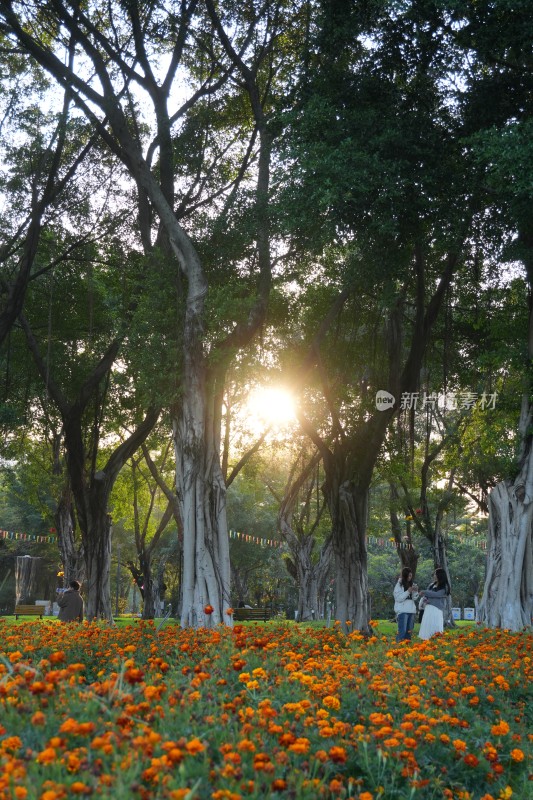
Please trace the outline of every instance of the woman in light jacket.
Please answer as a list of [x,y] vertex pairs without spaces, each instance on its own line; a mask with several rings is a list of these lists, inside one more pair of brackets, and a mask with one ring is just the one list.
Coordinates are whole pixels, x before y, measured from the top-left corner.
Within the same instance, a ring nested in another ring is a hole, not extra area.
[[394,610],[397,616],[398,631],[396,637],[397,642],[411,639],[411,633],[414,626],[414,622],[416,613],[416,608],[414,600],[418,597],[417,586],[413,584],[412,575],[412,571],[408,568],[404,568],[402,571],[394,588]]
[[420,592],[421,596],[426,598],[426,603],[424,607],[424,612],[418,636],[422,639],[428,639],[436,633],[442,633],[444,628],[443,621],[443,612],[446,601],[446,597],[450,594],[450,588],[445,570],[441,568],[436,568],[434,575],[434,580],[427,589]]

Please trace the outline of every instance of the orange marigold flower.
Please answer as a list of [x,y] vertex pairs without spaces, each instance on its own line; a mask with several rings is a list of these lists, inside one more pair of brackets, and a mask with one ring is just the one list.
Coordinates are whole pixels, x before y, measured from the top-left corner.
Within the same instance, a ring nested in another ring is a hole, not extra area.
[[25,787],[17,786],[14,790],[14,797],[18,800],[23,800],[27,797],[28,791]]
[[214,608],[210,604],[206,604],[204,608],[204,612],[206,615],[210,615],[214,612]]
[[229,616],[232,616],[234,612],[234,609],[230,607],[231,608],[226,609],[225,613]]
[[523,752],[520,748],[515,748],[511,751],[510,755],[513,761],[519,762],[523,761],[525,757]]
[[15,651],[9,654],[9,659],[11,663],[15,663],[21,659],[23,654],[19,651]]
[[370,792],[365,792],[367,791],[363,792],[359,795],[359,800],[373,800],[373,794]]
[[55,748],[51,747],[46,748],[38,754],[36,759],[38,763],[47,764],[51,763],[56,760],[57,754]]
[[75,781],[77,782],[72,783],[69,788],[72,793],[77,794],[87,794],[91,792],[91,788],[86,784],[80,781]]
[[144,678],[144,673],[142,669],[136,668],[129,668],[125,673],[124,678],[128,683],[133,684],[142,682]]
[[507,722],[503,720],[496,724],[491,727],[491,733],[496,736],[505,735],[509,732],[510,728]]
[[337,746],[332,746],[329,751],[329,758],[335,763],[345,763],[347,756],[346,751],[343,747]]
[[51,663],[55,664],[63,662],[66,660],[66,656],[64,651],[56,651],[49,656],[49,659]]
[[72,733],[77,732],[78,728],[78,722],[72,718],[67,718],[62,724],[59,729],[60,733]]
[[256,748],[253,742],[247,739],[243,739],[238,743],[237,748],[242,751],[255,752]]
[[0,742],[0,749],[4,751],[13,753],[22,748],[22,740],[17,736],[12,736],[7,738]]
[[477,757],[475,755],[471,754],[467,754],[464,758],[464,763],[468,765],[466,766],[476,767],[479,765],[479,761]]
[[198,753],[202,752],[206,749],[204,745],[199,739],[195,737],[190,741],[186,743],[185,747],[188,753],[194,755]]
[[35,681],[30,685],[29,689],[32,694],[44,694],[47,690],[47,685],[42,681]]
[[338,698],[334,696],[328,695],[323,698],[323,705],[327,707],[327,708],[331,708],[337,710],[339,709],[341,704]]
[[306,738],[302,737],[296,739],[294,743],[290,745],[288,749],[293,752],[304,754],[308,752],[310,745],[310,741]]
[[284,791],[287,787],[287,783],[285,780],[281,779],[277,779],[272,782],[271,787],[273,791]]

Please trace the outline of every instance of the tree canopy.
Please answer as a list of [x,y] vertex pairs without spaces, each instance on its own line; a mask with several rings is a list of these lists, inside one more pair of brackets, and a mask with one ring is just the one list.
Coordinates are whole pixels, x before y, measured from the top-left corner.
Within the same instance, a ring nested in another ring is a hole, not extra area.
[[[286,468],[274,518],[293,545],[293,567],[301,559],[300,587],[317,565],[316,553],[303,567],[314,524],[299,505],[318,474],[324,499],[320,544],[332,548],[338,620],[371,631],[367,541],[371,489],[377,477],[401,496],[410,510],[417,489],[427,532],[438,527],[428,508],[447,482],[451,507],[460,507],[459,494],[486,512],[488,494],[505,481],[522,481],[531,449],[531,286],[533,271],[531,213],[532,14],[527,3],[371,0],[248,0],[242,3],[189,0],[164,6],[153,0],[83,4],[67,1],[0,0],[0,206],[0,372],[0,422],[6,435],[1,455],[26,466],[34,455],[49,474],[47,503],[58,525],[63,557],[85,573],[89,616],[111,617],[110,570],[112,494],[124,520],[129,499],[144,585],[151,586],[150,559],[162,529],[139,520],[156,484],[182,536],[181,624],[231,623],[231,516],[247,505],[240,496],[250,476],[234,480],[267,439],[245,442],[238,408],[249,389],[266,378],[290,388],[297,401],[299,429],[288,437],[314,467]],[[470,407],[467,421],[452,408],[428,409],[427,397],[468,395],[498,397],[491,414]],[[530,570],[531,520],[522,531],[525,576],[521,591],[522,612],[532,604]],[[173,455],[173,481],[158,484],[156,463],[161,452]],[[400,507],[395,498],[386,509],[392,529]],[[384,410],[375,403],[381,390],[394,398]],[[417,395],[422,406],[407,406],[404,398]]]

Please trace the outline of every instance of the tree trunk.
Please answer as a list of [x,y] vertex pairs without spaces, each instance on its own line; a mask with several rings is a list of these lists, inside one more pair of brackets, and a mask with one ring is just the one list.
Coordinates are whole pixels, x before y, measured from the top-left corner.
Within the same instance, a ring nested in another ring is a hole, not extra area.
[[441,532],[441,518],[438,516],[435,527],[434,550],[434,561],[435,567],[444,569],[446,573],[450,587],[450,593],[446,598],[443,612],[444,627],[455,628],[456,624],[454,619],[452,610],[453,604],[451,590],[452,587],[448,564],[447,554],[445,542]]
[[160,609],[159,582],[152,572],[151,553],[145,550],[140,556],[143,584],[143,608],[142,619],[153,619],[157,616]]
[[73,579],[83,583],[85,575],[84,553],[82,544],[76,542],[75,533],[75,519],[72,494],[69,488],[65,487],[56,509],[55,516],[55,521],[58,540],[58,544],[64,572],[64,586],[67,587]]
[[291,546],[291,549],[296,569],[298,593],[298,621],[301,622],[313,620],[318,612],[318,593],[317,578],[314,566],[311,559],[314,542],[313,537],[304,537],[303,540],[298,542],[298,547]]
[[[533,625],[533,404],[531,400],[531,377],[526,381],[526,390],[523,395],[519,426],[520,443],[519,472],[514,481],[506,480],[496,485],[489,496],[489,519],[487,568],[484,592],[478,607],[478,621],[492,628],[500,627],[514,631]],[[529,289],[528,356],[527,373],[530,377],[533,357],[533,235],[528,231],[521,231],[522,244],[526,246],[524,262],[527,270]]]
[[[185,627],[205,627],[223,622],[231,626],[233,618],[225,612],[230,606],[230,572],[229,541],[226,516],[226,489],[219,461],[219,448],[215,445],[216,440],[205,414],[205,391],[202,385],[202,375],[197,372],[197,386],[189,381],[184,394],[184,402],[179,414],[174,417],[173,426],[176,456],[176,470],[177,492],[181,504],[184,534],[183,555],[183,575],[181,625]],[[204,610],[209,606],[213,609],[211,614]]]
[[333,552],[332,545],[332,540],[330,536],[327,541],[323,546],[321,550],[319,562],[317,566],[317,588],[318,614],[319,618],[325,618],[326,614],[326,598],[328,587],[328,580],[330,576],[332,556]]
[[298,621],[302,622],[318,618],[323,615],[324,609],[326,581],[330,569],[332,550],[330,538],[321,549],[319,561],[314,564],[312,556],[315,544],[314,536],[297,536],[286,519],[282,517],[279,524],[281,533],[288,545],[291,553],[294,575],[298,590]]
[[371,634],[370,619],[370,598],[368,586],[366,535],[368,496],[368,488],[357,487],[352,481],[345,480],[337,483],[326,482],[325,490],[333,526],[333,545],[336,586],[336,617],[345,632],[356,629],[367,635]]
[[[478,621],[492,628],[503,628],[515,631],[531,626],[533,611],[533,503],[524,490],[523,470],[515,482],[507,480],[495,486],[489,497],[488,557],[484,592],[478,607]],[[530,450],[525,474],[531,474],[533,467],[533,458]]]
[[111,555],[111,519],[107,512],[107,501],[99,499],[97,492],[97,497],[91,497],[87,505],[91,510],[91,519],[84,540],[85,560],[86,572],[84,597],[85,601],[85,616],[87,620],[100,619],[112,620],[111,590],[110,585]]

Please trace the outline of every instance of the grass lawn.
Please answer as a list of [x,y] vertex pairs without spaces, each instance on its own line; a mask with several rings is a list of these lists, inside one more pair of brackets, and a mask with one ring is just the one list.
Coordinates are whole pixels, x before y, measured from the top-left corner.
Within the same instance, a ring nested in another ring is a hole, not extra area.
[[[396,623],[390,620],[378,620],[373,623],[380,636],[395,637],[397,628]],[[298,623],[292,620],[285,620],[282,625],[290,625],[302,629],[314,629],[327,628],[327,622],[323,620],[302,623]],[[117,628],[140,625],[143,621],[139,618],[128,615],[114,617],[114,623]],[[445,632],[450,635],[454,635],[465,629],[473,629],[477,626],[475,622],[458,620],[454,629],[449,629]],[[12,616],[7,616],[0,619],[9,625],[27,624],[29,620],[40,622],[36,617],[22,617],[17,620]],[[179,626],[179,620],[172,618],[157,618],[153,621],[156,627],[173,626]],[[42,622],[55,625],[59,624],[56,617],[43,617]],[[263,624],[269,627],[279,625],[279,620],[272,620]],[[420,626],[416,622],[412,639],[415,639]],[[252,626],[257,623],[250,622],[238,623],[245,626]],[[334,627],[334,621],[332,621],[330,627]]]

